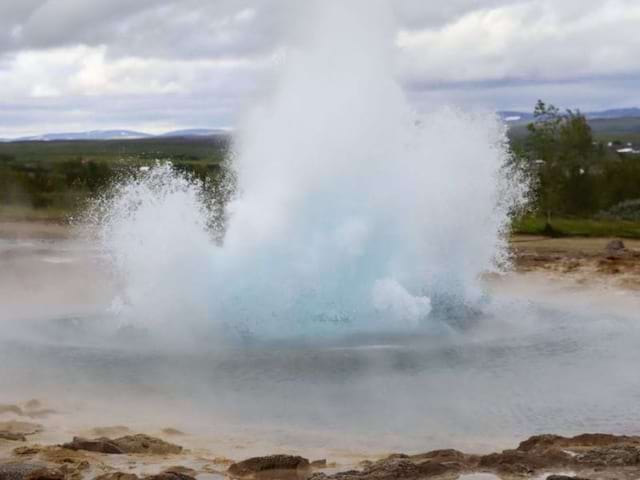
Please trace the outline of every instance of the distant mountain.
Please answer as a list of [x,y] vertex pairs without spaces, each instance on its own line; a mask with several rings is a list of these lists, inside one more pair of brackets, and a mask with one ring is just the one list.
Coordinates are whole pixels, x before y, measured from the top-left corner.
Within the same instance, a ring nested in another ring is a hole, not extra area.
[[500,111],[496,114],[504,121],[508,123],[515,123],[528,122],[533,119],[533,114],[525,112],[511,111]]
[[126,139],[136,139],[152,137],[152,135],[146,133],[127,130],[98,130],[94,131],[61,133],[54,133],[35,136],[23,137],[15,140],[20,141],[49,141],[72,140],[103,140]]
[[[640,108],[632,107],[634,108],[627,108],[611,109],[602,111],[588,112],[583,112],[588,119],[609,119],[632,118],[640,118]],[[498,114],[502,120],[510,124],[518,124],[531,122],[533,119],[533,114],[528,112],[510,111],[499,111]]]
[[228,131],[221,129],[210,129],[201,128],[197,129],[190,129],[178,130],[169,132],[159,135],[161,137],[195,137],[208,136],[228,133]]
[[586,114],[588,118],[594,118],[592,119],[601,118],[640,118],[640,108],[635,108],[631,108],[613,109],[597,112],[590,112]]
[[156,138],[177,138],[202,137],[229,134],[230,130],[226,129],[215,129],[197,128],[195,129],[186,129],[173,131],[158,135],[154,135],[142,132],[127,130],[98,130],[83,132],[53,133],[49,133],[41,135],[21,137],[14,139],[0,139],[0,142],[29,141],[63,141],[92,140],[118,140]]

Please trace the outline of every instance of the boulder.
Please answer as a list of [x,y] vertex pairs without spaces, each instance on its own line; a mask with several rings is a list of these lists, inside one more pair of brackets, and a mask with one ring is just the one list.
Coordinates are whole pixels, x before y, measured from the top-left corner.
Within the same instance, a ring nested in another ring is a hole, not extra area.
[[137,434],[135,435],[129,435],[114,439],[113,442],[122,450],[126,453],[134,454],[138,453],[143,454],[153,454],[160,455],[181,453],[183,449],[181,446],[167,442],[158,438],[142,434]]
[[94,478],[94,480],[139,480],[139,477],[136,475],[131,473],[117,472],[112,472],[110,473],[103,474]]
[[158,474],[144,477],[144,480],[195,480],[195,477],[179,471],[167,470]]
[[323,473],[318,473],[311,476],[309,480],[382,480],[405,479],[419,479],[430,475],[426,472],[422,471],[415,463],[405,458],[388,458],[374,463],[370,466],[361,471],[353,470],[342,472],[332,475],[327,475]]
[[0,431],[8,433],[21,435],[25,436],[32,435],[39,433],[43,431],[42,425],[34,423],[29,422],[17,421],[10,421],[0,422]]
[[26,441],[26,437],[22,434],[9,432],[5,431],[0,431],[0,439],[12,441]]
[[616,253],[621,252],[625,250],[625,246],[623,241],[619,239],[615,239],[608,242],[605,248],[606,251],[610,253]]
[[64,480],[65,476],[61,471],[54,469],[47,468],[40,464],[19,463],[0,464],[0,480]]
[[559,475],[550,475],[546,477],[546,480],[591,480],[583,477]]
[[94,439],[87,439],[80,437],[73,437],[73,441],[62,445],[63,448],[73,450],[79,450],[109,454],[122,454],[127,453],[111,440],[105,437]]
[[236,477],[243,477],[253,475],[261,472],[277,470],[305,470],[309,468],[310,464],[308,459],[299,456],[283,455],[269,455],[271,456],[256,457],[250,458],[243,461],[232,464],[227,471],[228,474]]
[[63,445],[63,448],[74,450],[81,450],[109,454],[155,454],[159,455],[170,454],[176,454],[182,452],[182,447],[157,438],[142,434],[119,437],[114,440],[104,437],[93,439],[87,439],[80,437],[74,437],[72,442]]
[[586,464],[590,466],[607,467],[624,467],[640,465],[640,447],[632,445],[613,445],[615,446],[597,447],[577,456],[574,461],[579,464]]

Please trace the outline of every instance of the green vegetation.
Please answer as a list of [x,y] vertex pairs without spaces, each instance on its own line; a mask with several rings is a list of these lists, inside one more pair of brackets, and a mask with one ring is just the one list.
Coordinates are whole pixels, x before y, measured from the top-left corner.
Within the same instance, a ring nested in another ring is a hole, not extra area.
[[207,182],[207,187],[214,190],[223,172],[222,166],[229,143],[228,138],[219,136],[210,137],[96,141],[60,141],[44,142],[40,141],[0,143],[0,219],[62,219],[83,207],[88,199],[95,196],[117,178],[139,171],[139,167],[151,165],[157,161],[171,161],[176,168]]
[[[529,214],[515,222],[514,231],[519,233],[557,235],[640,237],[640,155],[617,152],[631,143],[633,149],[640,150],[640,118],[588,120],[578,111],[562,111],[539,100],[531,124],[512,127],[509,134],[516,164],[532,179],[534,198]],[[85,206],[88,199],[94,197],[123,175],[139,174],[141,167],[165,160],[171,161],[176,168],[202,180],[210,195],[214,218],[221,221],[224,202],[229,198],[230,172],[223,167],[230,140],[224,136],[185,138],[149,138],[136,140],[23,142],[0,143],[0,219],[45,219],[62,220]]]
[[613,123],[618,130],[600,134],[609,139],[606,143],[596,139],[591,123],[578,111],[569,110],[562,112],[552,105],[539,101],[535,107],[533,122],[528,125],[526,136],[519,130],[512,138],[514,160],[533,181],[534,199],[531,215],[516,221],[515,232],[556,235],[607,236],[640,237],[640,223],[635,216],[640,196],[640,155],[632,153],[618,153],[621,148],[631,142],[635,149],[640,147],[626,137],[619,124]]
[[548,224],[545,218],[539,217],[528,216],[517,220],[513,226],[514,232],[520,234],[541,235],[561,237],[566,236],[603,237],[640,238],[640,222],[636,221],[583,219],[557,218],[553,220],[552,224]]

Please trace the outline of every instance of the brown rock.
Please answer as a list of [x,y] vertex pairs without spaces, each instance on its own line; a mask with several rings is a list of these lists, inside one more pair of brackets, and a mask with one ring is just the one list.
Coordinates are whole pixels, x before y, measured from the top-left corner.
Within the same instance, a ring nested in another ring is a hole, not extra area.
[[623,241],[619,239],[614,239],[607,243],[605,250],[610,253],[616,253],[621,252],[625,250],[625,246]]
[[24,478],[24,480],[65,480],[65,475],[59,470],[47,468],[41,468],[27,474]]
[[113,472],[109,473],[103,474],[94,478],[94,480],[139,480],[138,476],[134,474],[121,472]]
[[382,480],[405,479],[418,479],[431,475],[425,471],[411,461],[405,458],[388,458],[374,463],[370,466],[361,471],[352,470],[331,475],[327,475],[323,473],[315,474],[309,480]]
[[164,470],[162,473],[173,473],[190,476],[194,477],[197,475],[197,471],[191,468],[182,466],[173,466]]
[[550,475],[546,477],[546,480],[591,480],[583,477],[572,476],[558,475],[557,475]]
[[233,476],[242,477],[252,475],[261,472],[275,470],[303,470],[308,469],[310,465],[308,459],[299,456],[281,455],[272,455],[261,457],[254,457],[233,464],[228,468],[227,473]]
[[6,464],[0,465],[0,480],[64,480],[64,475],[61,471],[47,468],[40,464],[20,463],[10,463]]
[[63,448],[74,450],[82,450],[108,454],[157,454],[159,455],[181,453],[183,447],[169,443],[157,438],[142,434],[136,435],[129,435],[111,440],[105,437],[94,439],[86,439],[79,437],[74,437],[72,442],[63,445]]
[[36,434],[42,432],[43,428],[42,425],[29,422],[17,421],[8,421],[4,422],[0,422],[0,431],[15,434],[22,435],[26,436]]
[[21,446],[23,447],[18,447],[13,450],[13,454],[20,456],[34,455],[39,453],[41,449],[40,447],[36,446]]
[[131,453],[156,454],[160,455],[169,454],[177,454],[182,452],[183,448],[179,445],[173,444],[157,438],[142,434],[138,434],[134,435],[129,435],[118,438],[112,441],[126,453]]
[[11,413],[12,413],[16,415],[21,416],[23,415],[23,411],[22,410],[19,406],[11,404],[0,404],[0,414]]
[[79,450],[109,454],[122,454],[126,452],[112,441],[106,437],[94,439],[87,439],[80,437],[74,437],[72,441],[62,445],[63,448],[73,450]]
[[144,480],[195,480],[195,477],[187,474],[176,471],[167,470],[158,474],[144,477]]
[[587,464],[591,466],[620,467],[635,466],[640,464],[640,447],[631,445],[616,445],[607,447],[597,447],[585,453],[580,455],[575,458],[576,463],[583,464]]
[[26,441],[26,437],[22,434],[9,432],[5,431],[0,431],[0,439],[2,439],[12,441]]
[[527,452],[543,449],[547,449],[551,447],[557,446],[560,441],[566,440],[565,438],[557,435],[552,435],[547,434],[541,435],[533,436],[526,440],[520,443],[517,450]]

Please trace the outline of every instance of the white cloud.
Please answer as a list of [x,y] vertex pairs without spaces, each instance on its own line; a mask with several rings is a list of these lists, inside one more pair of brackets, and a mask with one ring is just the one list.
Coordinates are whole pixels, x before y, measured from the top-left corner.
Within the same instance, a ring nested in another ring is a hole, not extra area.
[[[270,84],[273,67],[289,41],[285,27],[295,22],[294,11],[305,6],[295,0],[11,0],[0,1],[0,138],[10,131],[41,131],[54,114],[59,127],[100,128],[104,126],[148,128],[228,125],[254,96]],[[638,104],[637,84],[640,79],[640,37],[636,32],[640,21],[640,2],[633,0],[450,0],[444,3],[419,0],[390,0],[398,19],[398,74],[418,108],[427,109],[435,103],[451,102],[470,107],[509,108],[530,108],[539,96],[561,105],[587,109]]]
[[575,79],[585,76],[631,74],[640,74],[640,62],[636,56],[640,45],[640,37],[635,33],[640,22],[640,3],[632,0],[603,2],[599,1],[564,2],[540,0],[469,12],[455,21],[439,27],[414,31],[403,30],[399,33],[398,44],[404,52],[401,62],[402,71],[407,78],[422,83],[469,82],[481,82],[510,79],[551,80]]

